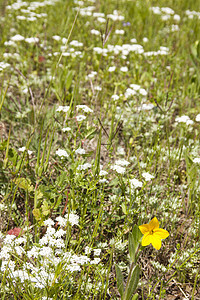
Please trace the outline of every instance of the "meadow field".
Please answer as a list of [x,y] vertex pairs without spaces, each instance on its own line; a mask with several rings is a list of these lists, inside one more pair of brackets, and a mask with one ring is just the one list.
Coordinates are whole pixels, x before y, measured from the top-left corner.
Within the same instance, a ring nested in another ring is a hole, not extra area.
[[179,300],[200,300],[200,1],[192,0],[27,0],[0,0],[0,299],[51,300],[68,299],[111,300],[146,300],[154,299]]

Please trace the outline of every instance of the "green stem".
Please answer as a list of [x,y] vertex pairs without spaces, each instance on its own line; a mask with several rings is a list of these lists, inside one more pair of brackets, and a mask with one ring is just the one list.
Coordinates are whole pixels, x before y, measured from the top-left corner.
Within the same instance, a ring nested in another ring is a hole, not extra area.
[[130,268],[128,277],[126,285],[125,292],[123,296],[123,300],[126,300],[128,289],[131,277],[132,272],[135,264],[136,263],[132,262]]

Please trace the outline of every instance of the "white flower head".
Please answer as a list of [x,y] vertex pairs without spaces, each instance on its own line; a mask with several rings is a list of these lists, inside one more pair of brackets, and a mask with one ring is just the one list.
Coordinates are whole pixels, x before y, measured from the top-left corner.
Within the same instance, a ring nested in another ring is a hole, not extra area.
[[59,215],[56,219],[56,220],[60,226],[61,226],[65,227],[67,223],[67,221],[64,217],[60,216]]
[[23,41],[25,39],[22,35],[18,34],[16,35],[12,37],[11,36],[11,41],[15,41],[13,42],[19,41]]
[[[22,152],[26,151],[26,148],[24,147],[22,147],[17,150],[21,152]],[[27,152],[30,156],[33,152],[34,151],[28,150],[27,151]]]
[[64,150],[62,149],[58,149],[56,152],[57,155],[61,157],[67,157],[65,158],[69,157],[68,153]]
[[140,181],[134,178],[132,179],[130,179],[131,188],[135,188],[142,187],[143,183]]
[[111,168],[116,171],[116,172],[120,174],[124,174],[126,170],[125,168],[118,165],[113,165]]
[[115,161],[115,165],[118,165],[124,167],[124,166],[128,166],[130,164],[127,160],[123,159],[118,159],[120,160]]
[[67,113],[69,111],[70,107],[71,106],[60,106],[55,110],[58,112],[63,112]]
[[61,129],[63,130],[61,131],[66,132],[71,131],[71,128],[69,127],[65,127]]
[[86,170],[90,168],[91,168],[92,165],[90,163],[86,163],[82,165],[79,165],[77,168],[77,170]]
[[149,181],[154,178],[154,176],[147,172],[143,172],[142,175],[146,181]]
[[115,94],[110,97],[115,101],[117,101],[120,97],[117,95]]
[[86,116],[83,115],[80,115],[76,116],[77,123],[78,122],[80,122],[86,119]]
[[69,216],[67,213],[65,216],[66,219],[68,220],[71,225],[71,226],[78,225],[79,225],[79,216],[77,214],[73,213],[69,213]]
[[112,66],[108,68],[108,72],[114,72],[116,69],[116,67],[114,66]]
[[26,42],[31,44],[32,43],[38,43],[39,42],[39,38],[35,37],[29,37],[31,38],[26,38],[25,40]]
[[176,117],[175,121],[179,123],[185,123],[187,125],[192,125],[194,123],[188,116],[184,115],[180,116],[182,117]]
[[81,155],[85,154],[86,153],[84,149],[80,148],[79,147],[76,151],[75,149],[75,153]]
[[91,109],[86,105],[77,105],[77,107],[76,105],[77,109],[81,109],[86,113],[91,113],[94,111]]
[[92,250],[94,251],[94,256],[100,256],[101,253],[101,249],[96,249]]
[[200,158],[194,158],[193,161],[194,163],[198,163],[199,165],[200,161]]
[[120,69],[121,72],[128,72],[128,67],[126,66],[122,67]]
[[104,176],[108,174],[108,172],[104,170],[100,170],[99,175],[100,176]]
[[195,119],[197,122],[200,122],[200,114],[198,114]]
[[44,225],[46,226],[50,226],[48,227],[53,226],[54,226],[54,221],[50,218],[48,218],[48,219],[44,221]]

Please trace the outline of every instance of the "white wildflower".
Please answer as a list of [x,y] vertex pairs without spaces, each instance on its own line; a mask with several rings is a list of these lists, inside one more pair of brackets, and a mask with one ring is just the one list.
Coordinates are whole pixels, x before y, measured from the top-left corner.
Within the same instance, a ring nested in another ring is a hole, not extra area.
[[65,158],[69,157],[68,153],[64,150],[62,149],[58,149],[56,152],[57,155],[61,157],[67,157]]
[[78,154],[82,155],[86,153],[84,149],[80,148],[79,147],[76,151],[75,149],[75,153]]
[[194,163],[198,163],[199,165],[200,161],[200,158],[194,158],[193,161]]
[[70,127],[66,127],[61,129],[63,130],[61,131],[66,132],[71,131],[71,128]]
[[82,165],[79,165],[77,168],[77,170],[85,170],[89,168],[91,168],[91,164],[90,163],[86,163]]
[[[22,147],[17,150],[21,152],[22,152],[26,151],[26,148],[24,147]],[[27,151],[27,152],[30,156],[33,152],[34,151],[28,150]]]
[[125,168],[118,165],[113,165],[111,168],[116,171],[116,172],[120,174],[124,174],[126,170]]
[[115,164],[123,167],[126,166],[128,166],[130,164],[127,160],[123,159],[121,159],[116,161],[115,160]]
[[67,113],[69,111],[70,107],[71,106],[60,106],[55,110],[58,112],[62,112],[60,111]]
[[108,68],[108,72],[114,72],[116,69],[116,67],[114,66],[112,66]]
[[130,179],[131,188],[135,188],[142,187],[143,183],[140,181],[134,178],[132,179]]
[[126,66],[122,67],[120,69],[121,72],[128,72],[128,67]]
[[154,176],[147,172],[143,172],[142,175],[146,181],[149,181],[154,178]]
[[80,115],[76,116],[77,123],[78,122],[80,122],[86,119],[86,116],[83,115]]

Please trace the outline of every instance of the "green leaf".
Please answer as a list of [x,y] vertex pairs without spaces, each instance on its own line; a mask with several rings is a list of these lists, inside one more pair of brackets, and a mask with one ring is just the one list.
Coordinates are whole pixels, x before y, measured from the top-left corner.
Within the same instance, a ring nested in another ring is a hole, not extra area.
[[131,300],[137,300],[139,295],[138,294],[137,292],[132,298]]
[[25,190],[29,190],[27,191],[30,192],[34,190],[34,188],[31,184],[31,180],[29,179],[22,178],[18,178],[14,180],[14,183],[18,185],[20,189],[21,188]]
[[71,71],[69,71],[66,78],[66,82],[65,87],[67,91],[70,87],[72,83],[73,76],[73,72]]
[[117,285],[117,287],[119,292],[121,296],[122,297],[123,297],[124,289],[124,278],[121,270],[117,264],[115,266],[116,273]]
[[200,58],[200,41],[195,42],[197,43],[197,56],[199,60]]
[[34,216],[37,221],[41,220],[41,213],[39,209],[35,208],[35,210],[34,208],[32,212]]
[[131,278],[129,284],[129,286],[127,288],[127,295],[125,300],[131,300],[134,292],[135,292],[136,289],[138,285],[139,279],[139,275],[140,269],[138,265],[136,265],[136,266],[132,272]]
[[127,209],[125,203],[122,203],[121,206],[122,210],[125,215],[127,215]]
[[130,258],[131,262],[135,262],[135,255],[137,244],[137,242],[134,238],[133,232],[131,233],[129,233],[128,245]]
[[41,207],[42,209],[42,214],[45,216],[49,215],[50,211],[48,203],[45,199]]
[[132,233],[129,234],[129,241],[128,239],[129,245],[129,251],[131,262],[135,262],[137,261],[135,255],[137,249],[140,243],[140,240],[142,235],[140,231],[138,226],[135,224],[133,228]]

